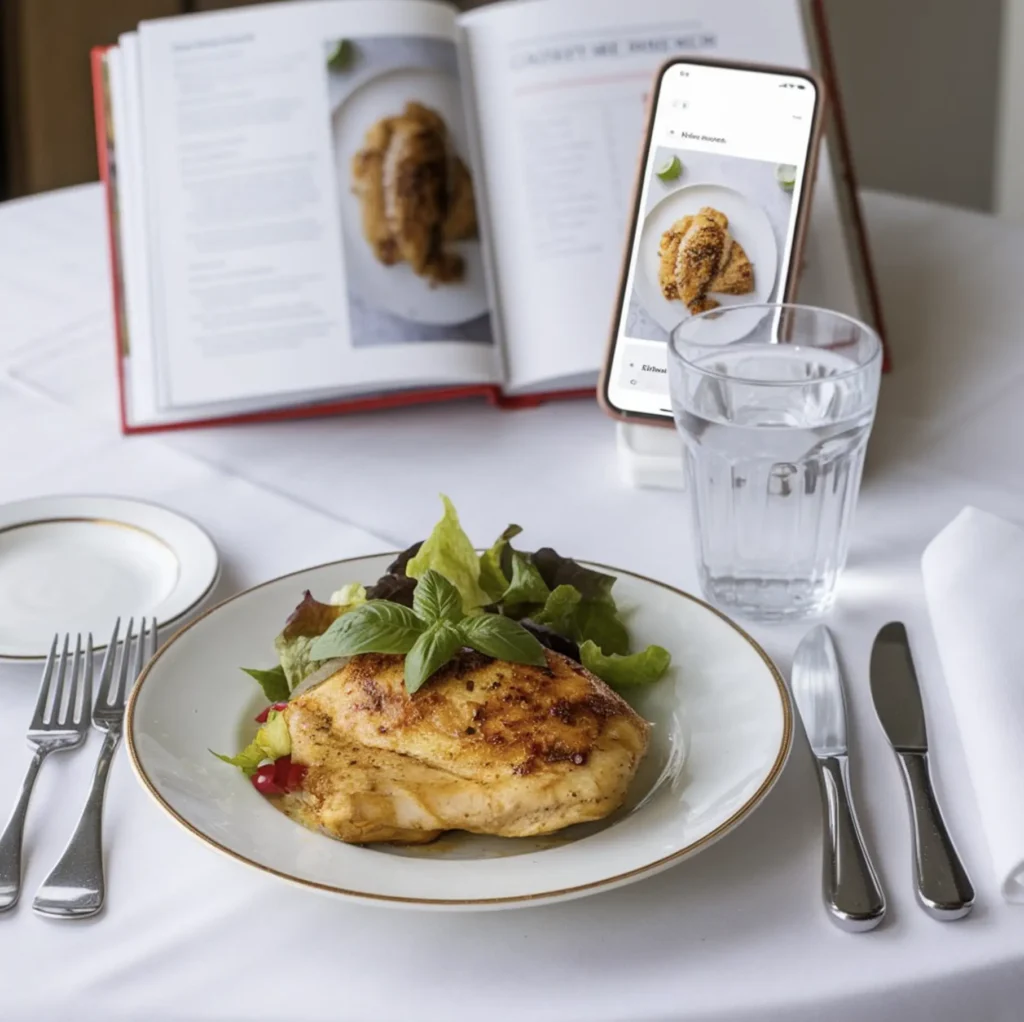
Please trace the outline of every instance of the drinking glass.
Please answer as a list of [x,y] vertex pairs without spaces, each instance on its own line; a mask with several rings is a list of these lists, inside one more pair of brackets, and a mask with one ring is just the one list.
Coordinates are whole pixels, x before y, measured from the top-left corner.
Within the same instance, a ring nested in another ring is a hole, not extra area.
[[670,393],[675,420],[683,439],[699,549],[699,574],[705,595],[713,602],[740,615],[762,619],[802,617],[827,611],[847,555],[850,523],[859,488],[864,456],[877,402],[882,358],[881,342],[873,329],[843,314],[795,304],[747,305],[716,309],[687,319],[673,332],[669,348]]

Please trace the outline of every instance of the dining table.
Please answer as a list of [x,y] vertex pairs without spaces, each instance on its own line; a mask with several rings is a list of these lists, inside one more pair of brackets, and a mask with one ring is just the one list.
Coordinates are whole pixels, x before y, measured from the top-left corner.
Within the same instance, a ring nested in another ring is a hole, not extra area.
[[[888,897],[888,916],[876,931],[851,935],[831,923],[822,903],[822,810],[813,762],[799,723],[789,762],[767,799],[740,828],[670,870],[614,891],[547,906],[484,912],[411,911],[360,904],[293,886],[216,853],[166,816],[137,782],[122,748],[112,768],[105,809],[107,905],[95,919],[59,922],[33,914],[30,899],[62,851],[84,800],[100,738],[46,762],[35,790],[25,836],[25,897],[0,919],[0,1018],[5,1022],[238,1022],[431,1019],[549,1022],[764,1021],[1018,1022],[1024,1015],[1024,908],[1004,901],[986,847],[924,599],[920,565],[925,545],[968,504],[1024,524],[1024,230],[981,213],[868,190],[862,197],[893,367],[885,377],[847,563],[829,619],[848,687],[852,781],[862,827]],[[426,534],[440,513],[439,492],[453,499],[469,535],[489,541],[511,521],[524,526],[522,541],[627,569],[697,593],[693,529],[685,492],[627,487],[616,465],[615,426],[590,399],[504,412],[474,401],[336,417],[124,436],[119,426],[104,198],[93,184],[0,204],[0,502],[51,494],[116,494],[157,502],[197,520],[214,538],[224,564],[213,603],[280,574],[327,561],[403,548]],[[978,894],[968,918],[944,924],[928,916],[915,902],[910,827],[898,766],[874,715],[868,682],[871,641],[881,624],[905,621],[918,661],[939,799]],[[23,737],[35,700],[40,664],[0,662],[0,818],[13,803],[29,756]],[[807,624],[745,624],[786,675]],[[1007,799],[1020,799],[1024,778],[1005,778]]]

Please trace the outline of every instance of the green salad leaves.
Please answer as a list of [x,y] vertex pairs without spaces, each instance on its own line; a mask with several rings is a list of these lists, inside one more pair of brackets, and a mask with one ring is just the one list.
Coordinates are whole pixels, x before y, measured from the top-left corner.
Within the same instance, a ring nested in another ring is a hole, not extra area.
[[581,661],[586,668],[603,679],[613,688],[627,688],[651,683],[660,679],[666,673],[671,661],[671,655],[662,647],[652,644],[642,651],[631,655],[605,655],[595,643],[589,640],[580,645]]
[[269,670],[246,669],[271,703],[286,701],[295,688],[328,659],[370,652],[406,655],[405,676],[407,690],[414,693],[464,646],[513,663],[544,664],[544,644],[573,657],[615,689],[648,684],[664,676],[670,665],[670,654],[658,645],[634,652],[626,624],[613,596],[614,576],[583,565],[547,546],[529,554],[513,548],[513,542],[522,532],[521,526],[510,524],[487,550],[479,555],[463,529],[451,500],[442,495],[443,514],[426,540],[403,552],[369,591],[357,582],[343,586],[324,604],[307,591],[275,641],[280,664]]
[[248,776],[255,774],[261,762],[268,760],[273,761],[291,753],[291,738],[284,715],[275,710],[270,710],[266,722],[258,731],[253,741],[236,756],[228,756],[213,752],[214,757],[239,768]]
[[419,580],[430,570],[434,570],[447,579],[458,590],[464,612],[470,614],[492,601],[480,584],[480,561],[468,537],[461,527],[456,511],[448,497],[442,495],[444,514],[418,552],[406,565],[406,575]]
[[[279,659],[279,665],[285,676],[289,692],[319,667],[318,661],[310,655],[310,649],[314,641],[339,617],[366,602],[366,589],[360,584],[345,585],[333,595],[329,603],[320,603],[308,590],[288,619],[283,630],[274,642]],[[271,695],[264,686],[270,701],[277,701]],[[287,693],[280,698],[287,699]],[[261,684],[260,678],[253,674]]]
[[466,615],[463,596],[447,578],[434,569],[428,569],[420,578],[414,593],[412,609],[386,601],[371,601],[339,618],[313,643],[310,651],[313,658],[321,660],[370,652],[406,655],[404,675],[407,692],[413,693],[465,646],[499,659],[542,666],[546,663],[543,647],[538,640],[514,620],[496,614]]
[[479,555],[463,529],[451,500],[442,495],[444,513],[427,539],[403,552],[369,591],[360,583],[345,584],[324,604],[307,591],[274,642],[280,663],[270,669],[243,669],[259,684],[270,706],[256,719],[264,722],[251,743],[236,756],[214,755],[252,777],[262,763],[290,755],[291,743],[287,723],[279,711],[305,679],[327,660],[367,653],[404,655],[404,678],[407,691],[412,695],[466,646],[494,659],[546,667],[546,647],[574,659],[613,688],[624,690],[650,684],[665,676],[672,660],[667,650],[655,644],[633,652],[628,629],[612,593],[617,578],[567,558],[548,546],[530,554],[514,549],[512,542],[523,530],[510,524],[490,547]]

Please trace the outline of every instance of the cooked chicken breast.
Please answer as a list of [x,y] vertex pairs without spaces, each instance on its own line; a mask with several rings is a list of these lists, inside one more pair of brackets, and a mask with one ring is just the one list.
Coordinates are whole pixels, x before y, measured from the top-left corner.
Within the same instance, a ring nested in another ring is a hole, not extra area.
[[279,799],[279,806],[300,822],[348,842],[426,842],[451,829],[513,837],[546,834],[573,824],[600,819],[621,805],[647,744],[649,726],[616,693],[574,661],[548,650],[546,669],[494,660],[465,649],[412,697],[404,689],[402,656],[367,654],[356,656],[324,682],[293,700],[284,712],[292,738],[292,760],[308,767],[303,790]]
[[665,299],[683,301],[693,315],[719,306],[711,293],[744,294],[754,290],[753,266],[744,249],[728,232],[728,217],[711,207],[704,207],[696,214],[680,218],[662,235],[659,247],[659,282]]
[[471,175],[462,160],[453,151],[445,122],[433,109],[411,101],[400,115],[381,119],[370,128],[352,163],[352,186],[361,203],[364,234],[379,260],[386,265],[407,261],[415,273],[439,284],[460,280],[464,273],[464,261],[458,253],[445,248],[445,243],[476,237],[478,231]]
[[[704,304],[709,286],[717,271],[726,241],[728,220],[725,215],[710,207],[703,207],[697,214],[681,239],[675,268],[679,297],[687,306]],[[690,307],[691,312],[697,311]]]
[[375,124],[366,135],[364,147],[353,157],[352,172],[353,190],[360,200],[364,235],[373,249],[378,260],[386,265],[393,265],[400,259],[397,245],[390,228],[386,211],[383,182],[383,159],[392,135],[392,119],[382,119]]
[[730,294],[745,294],[754,291],[753,266],[743,247],[737,242],[730,238],[717,272],[707,288],[711,292]]

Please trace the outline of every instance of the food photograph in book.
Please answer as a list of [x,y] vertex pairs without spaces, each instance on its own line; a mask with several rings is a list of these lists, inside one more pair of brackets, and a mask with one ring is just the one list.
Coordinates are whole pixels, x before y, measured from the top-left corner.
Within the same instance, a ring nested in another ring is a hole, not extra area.
[[670,331],[687,317],[720,307],[776,300],[792,211],[796,169],[788,165],[727,155],[658,146],[651,161],[644,206],[638,226],[639,242],[625,332],[632,338],[668,342]]
[[468,132],[461,94],[456,49],[450,41],[426,36],[373,36],[329,40],[324,45],[352,342],[356,348],[436,341],[493,342],[483,263],[476,182],[470,165]]

